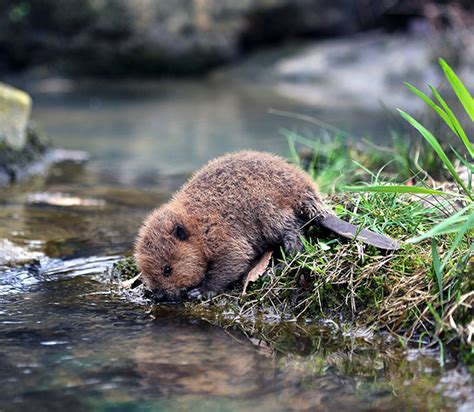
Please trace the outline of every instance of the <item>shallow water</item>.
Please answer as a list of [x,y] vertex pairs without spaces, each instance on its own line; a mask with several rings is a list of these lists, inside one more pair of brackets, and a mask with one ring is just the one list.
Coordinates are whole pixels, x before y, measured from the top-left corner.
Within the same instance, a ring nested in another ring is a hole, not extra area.
[[271,114],[269,110],[274,109],[310,115],[341,129],[350,131],[357,138],[370,136],[380,143],[390,139],[391,115],[381,106],[379,111],[365,112],[356,108],[335,110],[322,107],[310,107],[299,102],[279,97],[271,89],[251,84],[233,84],[228,80],[210,80],[179,82],[170,81],[139,83],[116,81],[70,83],[63,80],[44,80],[23,85],[32,93],[35,102],[33,116],[59,146],[67,148],[86,150],[92,153],[93,157],[89,168],[101,175],[103,179],[115,178],[126,184],[142,186],[146,183],[155,184],[156,174],[167,174],[186,173],[200,166],[209,159],[226,152],[244,149],[268,150],[283,155],[288,154],[285,130],[298,131],[308,136],[322,134],[322,129],[303,121]]
[[[87,165],[67,164],[53,167],[48,175],[0,192],[0,237],[35,254],[35,261],[0,267],[0,410],[213,410],[325,410],[384,411],[415,410],[470,410],[473,404],[470,375],[448,356],[444,369],[440,366],[438,353],[402,349],[386,336],[346,335],[330,324],[280,324],[249,336],[237,328],[223,328],[191,315],[178,305],[152,309],[126,300],[103,275],[119,255],[130,254],[135,234],[144,216],[180,186],[190,172],[215,154],[242,148],[259,148],[286,154],[286,140],[277,132],[280,127],[292,128],[297,122],[271,117],[266,110],[270,106],[297,111],[295,103],[280,100],[263,90],[192,83],[166,83],[137,87],[87,84],[78,89],[45,90],[45,84],[31,86],[35,99],[35,116],[59,146],[90,151],[91,160]],[[359,131],[381,129],[382,115],[354,128]]]

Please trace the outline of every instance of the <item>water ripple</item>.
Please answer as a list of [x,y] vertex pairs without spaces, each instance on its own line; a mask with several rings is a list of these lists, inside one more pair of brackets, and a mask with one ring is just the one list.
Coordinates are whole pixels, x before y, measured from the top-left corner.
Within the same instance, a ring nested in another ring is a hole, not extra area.
[[53,259],[45,258],[38,262],[30,264],[17,268],[0,267],[0,296],[15,293],[23,292],[40,283],[73,277],[105,273],[112,264],[121,258],[115,254],[114,256],[93,256],[85,258],[79,258],[67,260]]

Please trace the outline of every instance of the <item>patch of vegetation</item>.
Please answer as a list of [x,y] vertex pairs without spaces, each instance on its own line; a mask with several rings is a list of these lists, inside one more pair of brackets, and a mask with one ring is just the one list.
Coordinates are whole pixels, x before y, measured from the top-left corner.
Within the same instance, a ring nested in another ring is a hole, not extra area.
[[[364,330],[368,333],[384,330],[401,337],[403,342],[416,341],[426,345],[456,343],[468,363],[472,343],[469,336],[469,323],[473,318],[469,301],[460,301],[461,297],[473,290],[472,264],[465,260],[467,250],[472,249],[472,240],[467,238],[458,246],[449,263],[450,274],[443,283],[443,301],[440,300],[437,280],[432,268],[432,252],[430,238],[415,244],[405,243],[396,253],[385,254],[372,247],[330,236],[313,227],[305,243],[305,252],[292,256],[283,256],[281,260],[275,261],[263,276],[249,286],[246,295],[242,296],[242,289],[239,284],[232,290],[218,296],[211,301],[186,303],[188,309],[199,316],[226,327],[237,324],[248,333],[267,336],[269,326],[285,321],[325,319],[337,324],[338,329]],[[429,230],[438,222],[445,218],[445,210],[407,194],[361,192],[350,195],[333,196],[334,210],[340,217],[389,235],[402,242]],[[131,257],[115,270],[123,266],[126,280],[138,273]],[[439,249],[447,252],[453,243],[453,235],[445,235]],[[288,337],[271,337],[279,346]]]
[[[431,277],[436,282],[435,295],[431,300],[425,299],[426,308],[419,316],[423,322],[431,320],[433,327],[424,332],[439,340],[452,334],[461,339],[461,348],[470,347],[470,351],[466,350],[462,353],[472,360],[474,350],[472,338],[474,331],[474,321],[472,316],[474,304],[474,273],[473,266],[474,236],[474,193],[472,185],[472,178],[474,171],[474,147],[454,111],[446,102],[436,89],[430,86],[433,99],[411,85],[407,84],[408,88],[431,108],[449,128],[456,138],[459,148],[450,147],[448,152],[443,148],[438,138],[411,115],[399,110],[401,116],[418,131],[442,163],[442,167],[451,183],[440,190],[423,187],[397,185],[385,186],[376,184],[367,186],[361,190],[378,193],[409,193],[419,195],[433,195],[446,215],[437,220],[431,229],[408,240],[408,244],[416,244],[431,239],[431,260],[432,264]],[[446,62],[440,58],[440,64],[448,81],[467,115],[474,123],[474,100],[462,82]]]
[[[472,278],[466,257],[472,241],[466,239],[452,255],[449,267],[451,276],[447,276],[442,286],[445,295],[441,301],[436,277],[432,269],[432,248],[428,239],[416,244],[406,243],[396,253],[386,255],[371,247],[363,246],[357,242],[346,242],[321,236],[314,228],[305,244],[305,252],[283,259],[283,268],[280,272],[273,267],[265,275],[252,285],[245,296],[232,300],[234,311],[241,317],[252,318],[258,313],[269,319],[341,318],[372,330],[387,330],[406,339],[422,339],[426,344],[438,343],[440,338],[447,343],[459,338],[463,344],[469,344],[470,307],[462,305],[459,298],[472,290]],[[408,196],[398,196],[394,194],[366,193],[355,195],[353,199],[342,198],[335,211],[341,216],[375,230],[379,230],[401,241],[431,228],[442,216],[438,210]],[[451,236],[443,238],[442,250],[448,250],[454,241]]]
[[[309,172],[326,192],[333,193],[344,187],[346,192],[331,197],[337,215],[353,223],[388,235],[402,243],[401,250],[388,254],[355,241],[341,240],[311,227],[303,252],[274,261],[264,275],[251,284],[243,296],[239,287],[210,301],[186,304],[191,310],[220,324],[236,324],[250,332],[259,329],[258,325],[291,320],[329,319],[331,323],[348,324],[352,330],[359,327],[366,331],[389,331],[404,344],[412,342],[430,346],[438,345],[442,356],[446,345],[456,348],[467,365],[474,362],[474,322],[472,317],[474,305],[474,194],[472,190],[473,158],[472,144],[451,110],[435,89],[431,89],[439,104],[409,85],[444,121],[462,143],[461,148],[445,151],[437,138],[412,117],[401,111],[402,116],[419,131],[424,139],[423,146],[416,147],[399,141],[388,151],[371,145],[349,147],[339,138],[328,144],[321,140],[309,140],[291,133],[289,137],[291,157]],[[448,66],[442,61],[442,67],[465,109],[474,121],[474,101]],[[214,309],[214,315],[209,315],[209,308]]]
[[133,278],[138,275],[139,271],[136,263],[134,257],[126,257],[114,263],[111,269],[111,274],[112,278],[118,281],[122,282]]
[[[310,234],[304,253],[284,259],[284,270],[262,278],[240,302],[239,315],[251,315],[255,310],[300,318],[344,313],[358,324],[391,331],[407,340],[415,338],[428,344],[439,344],[442,349],[446,343],[457,342],[465,361],[472,364],[474,324],[472,316],[474,304],[474,195],[472,183],[474,152],[472,143],[452,110],[438,92],[431,87],[436,102],[409,84],[410,89],[436,112],[458,139],[456,149],[451,146],[446,150],[435,136],[416,120],[405,112],[399,112],[424,138],[423,152],[399,141],[394,145],[395,155],[367,145],[364,151],[354,147],[348,150],[338,141],[320,151],[321,142],[308,141],[298,136],[290,136],[290,147],[294,159],[301,165],[301,159],[296,157],[295,142],[307,145],[315,155],[306,156],[306,167],[325,190],[334,191],[346,184],[345,189],[357,191],[352,195],[341,197],[335,210],[338,215],[356,224],[378,230],[404,242],[403,248],[393,255],[381,255],[378,251],[353,243],[341,244],[339,240],[329,240]],[[474,101],[462,82],[445,62],[440,60],[443,71],[469,117],[474,121]],[[355,187],[346,186],[357,181],[366,183]],[[375,166],[380,166],[377,175],[369,171]],[[443,179],[443,183],[436,182],[436,178]]]

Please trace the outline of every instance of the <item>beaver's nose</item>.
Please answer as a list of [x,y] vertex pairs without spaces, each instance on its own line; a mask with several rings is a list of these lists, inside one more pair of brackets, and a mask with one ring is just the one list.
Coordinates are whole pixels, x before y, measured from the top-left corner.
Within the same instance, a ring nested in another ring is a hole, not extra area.
[[155,289],[152,293],[153,293],[152,299],[154,303],[177,303],[181,301],[180,295],[179,293],[175,293],[171,294],[163,291],[159,289]]
[[158,289],[154,289],[152,292],[152,298],[154,301],[155,302],[162,302],[164,299],[165,301],[165,294],[162,290]]
[[165,295],[161,290],[157,289],[152,289],[154,290],[149,289],[145,289],[144,292],[144,297],[151,300],[156,303],[157,303],[164,300]]

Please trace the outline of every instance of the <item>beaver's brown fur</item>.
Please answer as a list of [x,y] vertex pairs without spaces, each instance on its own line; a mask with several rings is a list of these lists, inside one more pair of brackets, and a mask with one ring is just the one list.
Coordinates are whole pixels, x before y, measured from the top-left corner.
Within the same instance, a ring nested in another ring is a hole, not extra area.
[[136,259],[147,287],[153,290],[157,299],[179,300],[185,297],[208,296],[223,290],[248,272],[265,251],[281,246],[287,254],[302,249],[301,237],[308,222],[320,222],[329,216],[337,220],[324,203],[315,184],[310,176],[297,167],[289,164],[282,158],[267,153],[245,151],[227,155],[217,158],[198,171],[193,176],[170,201],[152,212],[145,221],[139,233],[136,245]]

